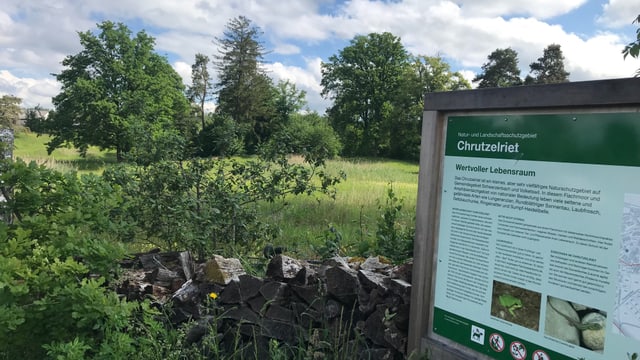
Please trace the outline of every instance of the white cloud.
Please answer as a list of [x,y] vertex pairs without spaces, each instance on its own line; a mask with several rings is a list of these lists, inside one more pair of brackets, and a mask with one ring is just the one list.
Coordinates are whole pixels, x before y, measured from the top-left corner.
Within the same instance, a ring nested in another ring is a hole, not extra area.
[[23,100],[21,105],[25,107],[32,107],[39,106],[46,109],[51,109],[52,105],[51,101],[53,96],[57,95],[60,90],[59,84],[53,78],[47,78],[37,79],[24,77],[20,78],[15,76],[7,70],[0,70],[0,95],[15,95]]
[[575,81],[584,80],[626,77],[630,77],[634,75],[636,69],[640,67],[640,62],[636,59],[628,58],[624,61],[621,53],[622,47],[620,43],[620,39],[617,35],[603,33],[592,38],[586,41],[576,41],[567,43],[563,48],[566,57],[565,68],[571,72],[571,78]]
[[192,70],[191,65],[181,61],[180,61],[173,63],[173,67],[176,72],[181,76],[185,85],[189,85],[191,84],[191,80]]
[[462,15],[466,17],[476,17],[480,16],[484,17],[511,16],[530,16],[543,19],[565,14],[579,7],[587,2],[587,0],[538,0],[534,1],[526,0],[461,0],[456,2],[460,4],[462,11]]
[[278,54],[285,55],[291,55],[298,54],[300,53],[300,49],[299,47],[292,44],[278,44],[280,45],[276,45],[275,49],[273,51]]
[[329,102],[319,95],[322,89],[320,84],[321,78],[321,64],[322,60],[318,58],[305,59],[306,63],[306,68],[294,66],[286,66],[281,63],[267,64],[266,68],[275,82],[281,80],[285,81],[288,80],[296,85],[297,90],[304,90],[307,94],[307,101],[310,109],[323,113],[326,108],[330,106]]
[[606,26],[613,28],[617,28],[629,25],[640,15],[640,9],[637,0],[609,0],[609,2],[603,6],[603,14],[598,18],[598,22]]

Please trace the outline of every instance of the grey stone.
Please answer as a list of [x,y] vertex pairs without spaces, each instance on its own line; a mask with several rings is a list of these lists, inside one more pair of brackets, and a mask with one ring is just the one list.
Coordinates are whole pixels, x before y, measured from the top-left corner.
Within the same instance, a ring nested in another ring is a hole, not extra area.
[[293,285],[293,284],[289,286],[293,293],[297,295],[301,299],[308,304],[312,306],[318,310],[321,310],[323,306],[322,303],[322,297],[318,290],[318,286],[312,286],[308,285],[304,286],[298,285]]
[[176,291],[172,296],[172,300],[177,300],[183,302],[187,302],[194,298],[198,301],[201,301],[199,288],[191,279],[182,285],[181,288]]
[[290,322],[290,323],[294,321],[294,315],[293,311],[280,305],[276,304],[272,304],[268,306],[268,307],[265,313],[265,317],[272,320],[277,320],[286,322]]
[[266,311],[267,302],[264,298],[264,297],[260,295],[261,296],[256,296],[248,300],[247,303],[252,310],[257,313],[262,314]]
[[231,319],[235,320],[239,322],[246,323],[256,324],[260,322],[259,316],[247,306],[235,306],[233,307],[228,307],[221,313],[221,318],[226,319]]
[[413,261],[411,260],[410,262],[398,265],[392,268],[389,273],[390,278],[394,278],[401,279],[409,283],[412,283],[412,277]]
[[227,284],[223,291],[219,294],[218,301],[224,304],[240,304],[242,299],[240,291],[240,286],[238,281],[232,281]]
[[273,257],[269,263],[267,267],[266,276],[270,277],[275,279],[284,281],[294,279],[298,274],[298,273],[304,269],[302,262],[284,255],[279,254]]
[[332,299],[328,299],[325,304],[324,309],[324,315],[326,319],[332,319],[337,317],[341,314],[343,310],[343,306],[338,302]]
[[385,284],[387,277],[381,274],[368,270],[360,270],[357,274],[360,284],[364,289],[370,290],[377,289],[379,293],[385,294],[389,287]]
[[260,294],[264,297],[267,302],[280,302],[286,300],[289,296],[289,289],[286,283],[279,282],[275,281],[265,282],[260,289]]
[[384,312],[385,308],[383,306],[379,306],[365,321],[363,331],[365,336],[369,339],[375,344],[381,346],[390,347],[385,338],[384,332],[386,327],[383,321],[384,317]]
[[407,335],[402,332],[394,326],[389,326],[384,329],[384,338],[386,342],[399,352],[406,355]]
[[386,273],[392,267],[390,264],[386,263],[380,261],[380,257],[378,256],[374,256],[376,257],[369,257],[361,264],[360,268],[363,270],[378,272],[384,272]]
[[387,278],[387,283],[391,291],[395,294],[401,297],[404,303],[409,303],[411,296],[411,284],[401,279],[391,279]]
[[298,337],[299,331],[303,330],[296,328],[293,324],[286,322],[268,319],[264,319],[262,323],[262,334],[269,337],[286,342],[286,343],[294,345],[297,344]]
[[228,285],[231,281],[239,281],[239,276],[245,274],[244,268],[238,259],[232,258],[227,259],[218,255],[214,255],[214,257],[206,262],[204,268],[204,280],[224,285]]
[[257,277],[245,274],[239,276],[239,288],[241,299],[244,302],[258,295],[261,287],[264,283],[264,281]]
[[354,303],[357,297],[358,285],[356,272],[350,269],[338,266],[327,269],[325,274],[326,278],[326,284],[328,293],[349,306]]

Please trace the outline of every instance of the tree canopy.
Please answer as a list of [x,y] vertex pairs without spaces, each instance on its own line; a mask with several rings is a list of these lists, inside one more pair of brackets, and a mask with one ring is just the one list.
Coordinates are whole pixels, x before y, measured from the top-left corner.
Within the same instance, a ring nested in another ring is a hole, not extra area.
[[473,79],[473,83],[478,82],[478,88],[506,87],[522,85],[522,80],[520,77],[520,70],[518,67],[518,55],[516,51],[510,48],[504,49],[497,49],[488,56],[488,62],[482,65],[482,72]]
[[271,116],[272,83],[262,66],[262,61],[266,52],[260,40],[261,30],[247,18],[243,16],[239,16],[229,21],[224,32],[223,37],[215,39],[219,47],[219,54],[215,58],[215,64],[217,68],[219,81],[215,84],[218,96],[217,112],[231,117],[239,126],[244,138],[246,151],[254,152],[257,144],[264,140],[264,135],[259,132],[265,125],[259,123],[268,121]]
[[19,119],[21,110],[20,107],[22,100],[18,97],[10,95],[4,95],[0,97],[0,128],[13,128],[16,123]]
[[204,129],[206,116],[205,109],[206,102],[213,99],[213,86],[211,76],[209,72],[209,68],[210,58],[203,54],[199,53],[195,55],[195,61],[191,68],[192,69],[191,78],[191,85],[187,90],[187,95],[190,101],[196,105],[198,109],[198,115],[201,121],[201,128]]
[[424,94],[428,92],[454,90],[470,88],[469,84],[459,72],[452,72],[448,64],[440,57],[416,56],[409,54],[402,44],[400,38],[386,32],[356,37],[336,55],[331,56],[328,62],[322,64],[322,95],[334,101],[328,113],[331,124],[343,142],[343,155],[352,156],[380,156],[416,160],[419,156],[421,125]]
[[570,73],[565,71],[564,64],[564,57],[560,45],[556,44],[550,44],[543,52],[543,56],[539,58],[534,62],[530,64],[530,73],[534,76],[528,75],[525,80],[525,84],[547,84],[568,82]]
[[391,131],[389,116],[393,101],[401,84],[401,77],[407,64],[409,56],[399,38],[390,33],[372,33],[366,36],[357,36],[351,40],[350,45],[341,50],[337,55],[332,55],[326,63],[322,63],[322,95],[335,101],[328,111],[334,128],[342,138],[346,152],[350,155],[380,156],[387,153]]
[[392,114],[393,122],[393,131],[391,132],[389,156],[401,159],[415,160],[419,159],[419,154],[422,118],[424,106],[424,94],[431,92],[448,91],[470,89],[472,85],[458,72],[452,72],[448,63],[440,56],[433,57],[421,55],[410,57],[408,66],[405,67],[400,87],[394,100],[394,110]]
[[[627,55],[637,59],[640,54],[640,16],[639,14],[633,22],[639,25],[639,27],[636,31],[636,38],[637,39],[626,45],[622,52],[623,54],[623,58],[626,59]],[[640,67],[636,72],[635,76],[637,77],[640,76]]]
[[180,150],[181,136],[180,132],[189,110],[181,78],[173,69],[165,58],[154,52],[154,39],[141,30],[133,38],[131,32],[124,24],[107,21],[98,24],[99,33],[79,32],[80,43],[83,49],[77,54],[67,56],[62,63],[65,69],[55,76],[62,85],[60,93],[53,98],[55,110],[46,122],[44,130],[54,136],[48,144],[48,153],[65,144],[71,144],[85,155],[89,146],[97,146],[103,149],[115,149],[119,160],[133,154],[144,162],[173,155]]

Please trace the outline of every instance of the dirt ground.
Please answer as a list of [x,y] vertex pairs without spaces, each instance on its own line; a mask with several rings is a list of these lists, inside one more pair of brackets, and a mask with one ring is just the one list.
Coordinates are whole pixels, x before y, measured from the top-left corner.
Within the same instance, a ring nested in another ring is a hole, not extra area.
[[[540,325],[541,294],[533,291],[496,281],[494,281],[493,285],[491,309],[491,315],[536,331],[539,329]],[[510,313],[507,308],[501,305],[499,299],[499,295],[509,294],[514,297],[520,299],[522,303],[522,308],[513,310],[515,317]]]

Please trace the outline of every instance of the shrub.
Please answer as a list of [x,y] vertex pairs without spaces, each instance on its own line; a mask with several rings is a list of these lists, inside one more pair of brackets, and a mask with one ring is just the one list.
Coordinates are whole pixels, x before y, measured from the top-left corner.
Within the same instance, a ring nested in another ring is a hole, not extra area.
[[395,263],[401,263],[412,257],[413,251],[413,243],[415,235],[415,227],[406,225],[399,221],[403,208],[403,200],[397,198],[391,183],[387,190],[387,197],[383,205],[379,200],[378,205],[381,214],[377,222],[377,227],[376,236],[378,252],[391,260]]
[[288,125],[277,132],[267,146],[274,148],[271,152],[276,151],[283,153],[293,153],[302,155],[306,161],[319,165],[323,163],[325,159],[331,159],[337,156],[341,150],[342,146],[337,136],[326,119],[319,116],[316,112],[304,115],[299,115],[292,116]]
[[318,192],[331,194],[340,177],[332,177],[321,171],[315,165],[291,164],[283,156],[275,155],[268,160],[254,159],[240,161],[233,159],[204,159],[181,162],[159,162],[143,168],[121,166],[106,170],[103,175],[109,183],[122,187],[128,218],[135,219],[138,239],[168,250],[190,250],[201,260],[214,253],[227,256],[248,254],[259,255],[265,242],[271,241],[277,234],[278,230],[258,220],[258,206],[262,201],[271,202],[289,195],[311,194]]
[[211,156],[222,156],[220,157],[231,156],[243,152],[243,142],[241,136],[239,135],[242,131],[233,119],[226,115],[214,114],[210,114],[211,123],[206,125],[202,130],[198,138],[199,155],[204,157]]
[[0,339],[0,358],[37,359],[46,357],[75,359],[86,358],[124,358],[138,354],[141,348],[150,346],[138,332],[154,332],[154,336],[160,336],[160,328],[153,318],[154,314],[146,304],[128,303],[104,286],[117,278],[117,265],[125,253],[122,244],[112,240],[128,226],[119,216],[118,210],[123,200],[118,189],[94,176],[79,177],[74,173],[63,174],[36,164],[5,160],[0,163],[0,188],[7,201],[0,205],[2,211],[10,214],[11,222],[0,222]]

